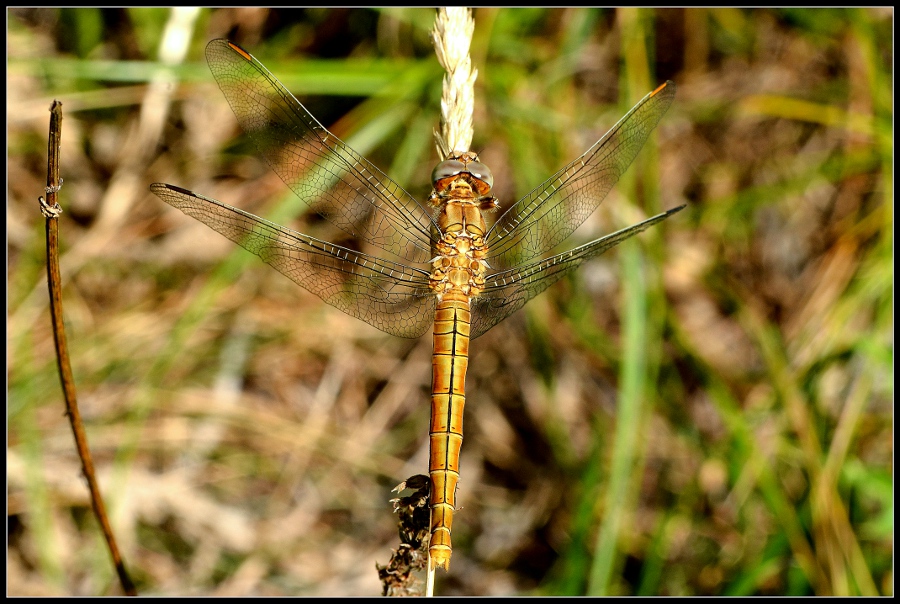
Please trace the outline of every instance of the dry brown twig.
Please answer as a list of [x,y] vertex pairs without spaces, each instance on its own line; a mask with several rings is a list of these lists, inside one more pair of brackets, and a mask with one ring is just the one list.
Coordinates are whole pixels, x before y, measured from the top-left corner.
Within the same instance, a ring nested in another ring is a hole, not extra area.
[[62,183],[59,172],[62,113],[62,103],[54,100],[50,108],[51,116],[48,146],[48,167],[46,197],[39,197],[40,209],[46,220],[47,264],[50,307],[58,367],[66,406],[66,414],[70,421],[83,472],[89,488],[93,510],[106,540],[112,560],[124,592],[128,595],[137,595],[135,587],[126,570],[110,525],[96,475],[77,401],[75,385],[70,363],[63,318],[59,256],[58,218],[62,211],[57,199]]

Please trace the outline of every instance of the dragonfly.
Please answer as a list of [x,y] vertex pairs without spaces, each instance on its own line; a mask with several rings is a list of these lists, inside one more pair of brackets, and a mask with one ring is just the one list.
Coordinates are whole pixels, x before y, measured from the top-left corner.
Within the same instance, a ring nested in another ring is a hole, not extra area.
[[415,339],[433,328],[433,370],[429,443],[430,566],[448,569],[452,551],[451,531],[456,505],[469,344],[578,266],[683,209],[683,205],[565,252],[544,257],[589,217],[626,170],[674,100],[675,85],[669,80],[644,97],[593,146],[499,215],[488,228],[486,215],[499,209],[490,169],[471,151],[452,151],[437,164],[432,174],[433,192],[423,204],[327,129],[250,53],[226,39],[215,39],[205,48],[209,68],[241,125],[269,166],[312,210],[355,239],[379,249],[371,254],[297,232],[226,204],[175,185],[154,182],[150,188],[162,201],[197,219],[244,248],[332,306],[387,333]]

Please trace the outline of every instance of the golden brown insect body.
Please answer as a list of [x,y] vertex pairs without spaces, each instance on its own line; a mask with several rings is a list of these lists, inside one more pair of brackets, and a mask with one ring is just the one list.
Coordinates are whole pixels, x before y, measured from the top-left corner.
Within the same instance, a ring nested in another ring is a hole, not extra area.
[[436,256],[432,262],[430,285],[438,299],[434,328],[433,370],[429,473],[432,487],[430,505],[432,511],[430,548],[431,566],[448,568],[451,554],[451,531],[459,472],[459,455],[463,436],[462,425],[470,332],[470,299],[478,295],[484,285],[486,247],[484,237],[487,230],[482,211],[496,208],[496,199],[489,195],[492,184],[490,173],[472,152],[452,156],[437,166],[433,175],[434,191],[429,200],[439,207],[438,226],[442,236],[435,246]]

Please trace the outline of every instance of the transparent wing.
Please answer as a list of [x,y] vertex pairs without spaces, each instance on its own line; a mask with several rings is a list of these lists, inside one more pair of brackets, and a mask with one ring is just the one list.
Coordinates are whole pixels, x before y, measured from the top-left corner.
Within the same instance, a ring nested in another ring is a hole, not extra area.
[[345,232],[412,262],[427,262],[431,254],[431,234],[434,223],[431,213],[395,182],[322,126],[284,86],[257,60],[241,48],[223,39],[216,39],[207,44],[206,55],[210,69],[243,128],[251,138],[266,161],[288,186],[316,212]]
[[558,172],[507,210],[490,229],[487,236],[489,265],[499,269],[510,268],[549,251],[566,238],[593,213],[630,164],[673,101],[675,90],[674,82],[668,81],[640,101],[610,130],[584,154]]
[[436,300],[428,285],[429,272],[361,253],[296,232],[215,200],[172,185],[156,183],[150,189],[163,201],[202,222],[254,254],[302,287],[315,294],[334,307],[387,333],[403,337],[418,337],[430,328],[434,319]]
[[492,274],[487,277],[485,288],[471,303],[471,338],[476,338],[523,306],[527,302],[585,261],[599,255],[632,236],[665,219],[686,206],[681,206],[563,253],[523,266]]

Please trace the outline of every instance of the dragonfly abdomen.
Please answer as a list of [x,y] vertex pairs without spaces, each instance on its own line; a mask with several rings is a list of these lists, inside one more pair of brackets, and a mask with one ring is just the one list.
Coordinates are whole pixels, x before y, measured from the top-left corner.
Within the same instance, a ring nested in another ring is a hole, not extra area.
[[432,487],[430,503],[431,511],[431,539],[429,548],[432,568],[440,566],[448,570],[451,553],[451,531],[453,516],[456,506],[456,492],[459,476],[459,457],[463,436],[462,428],[465,399],[465,380],[468,363],[468,351],[470,327],[469,297],[459,291],[452,291],[443,295],[437,307],[434,329],[433,372],[429,471]]

